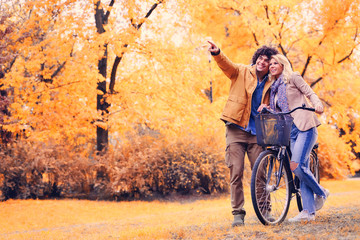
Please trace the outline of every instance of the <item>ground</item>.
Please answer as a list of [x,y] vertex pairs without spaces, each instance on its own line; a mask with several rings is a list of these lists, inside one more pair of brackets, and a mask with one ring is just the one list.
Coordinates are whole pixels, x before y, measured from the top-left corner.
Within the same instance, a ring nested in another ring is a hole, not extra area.
[[330,190],[331,194],[324,207],[317,215],[315,223],[288,223],[287,219],[297,214],[295,198],[292,202],[287,218],[282,224],[275,226],[263,226],[257,219],[252,207],[249,192],[246,192],[246,202],[245,206],[247,213],[245,226],[232,228],[231,223],[232,219],[229,196],[225,195],[193,197],[172,198],[165,200],[117,202],[77,200],[11,200],[0,203],[0,239],[360,239],[360,178],[354,178],[341,181],[337,180],[321,181],[322,185]]

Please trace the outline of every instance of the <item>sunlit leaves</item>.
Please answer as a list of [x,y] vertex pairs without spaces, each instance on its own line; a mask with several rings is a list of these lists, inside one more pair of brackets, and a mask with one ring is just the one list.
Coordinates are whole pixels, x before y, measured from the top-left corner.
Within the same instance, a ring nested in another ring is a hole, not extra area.
[[[229,85],[228,80],[209,56],[206,47],[206,38],[211,37],[232,61],[242,63],[250,63],[251,56],[258,46],[265,44],[276,46],[292,63],[294,70],[304,74],[305,80],[312,85],[326,107],[322,122],[345,132],[339,141],[356,143],[354,150],[359,150],[359,97],[355,93],[360,92],[359,77],[359,1],[293,1],[287,0],[259,1],[257,5],[252,1],[225,0],[199,1],[163,1],[149,17],[144,16],[157,1],[116,1],[113,7],[108,7],[109,1],[101,1],[101,8],[110,13],[103,35],[96,32],[94,15],[94,1],[28,1],[25,5],[13,0],[14,5],[1,12],[6,18],[0,25],[1,32],[11,29],[0,41],[1,51],[1,70],[8,69],[5,75],[3,88],[10,88],[13,92],[10,116],[6,128],[13,131],[25,130],[32,138],[46,141],[47,136],[58,140],[69,139],[73,142],[94,141],[96,125],[109,130],[110,139],[123,140],[126,132],[133,131],[139,125],[166,136],[169,141],[188,135],[200,138],[211,136],[222,150],[224,142],[224,127],[219,117],[227,97]],[[104,54],[104,44],[108,46],[107,75],[106,80],[98,73],[97,64]],[[108,114],[96,111],[96,95],[103,95],[110,105]],[[114,93],[108,91],[112,66],[116,57],[121,58],[115,78]],[[332,148],[324,146],[320,151],[329,151],[330,169],[336,165]],[[97,83],[104,80],[108,83],[106,91],[96,90]],[[206,94],[212,83],[213,104]],[[334,137],[323,137],[322,141],[331,146],[328,141]],[[327,136],[327,131],[321,133]]]

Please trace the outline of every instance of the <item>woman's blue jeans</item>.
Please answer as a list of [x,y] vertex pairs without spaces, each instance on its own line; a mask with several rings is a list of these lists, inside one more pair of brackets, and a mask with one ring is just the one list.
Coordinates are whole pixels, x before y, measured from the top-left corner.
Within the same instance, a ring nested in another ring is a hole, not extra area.
[[309,167],[310,161],[310,153],[312,149],[316,142],[318,135],[316,127],[310,129],[306,131],[301,131],[293,124],[291,132],[291,137],[290,146],[292,154],[291,161],[298,163],[297,168],[293,171],[296,176],[300,179],[300,188],[303,205],[303,210],[307,210],[309,214],[315,213],[315,204],[314,193],[320,196],[326,197],[324,190],[318,183],[315,178]]

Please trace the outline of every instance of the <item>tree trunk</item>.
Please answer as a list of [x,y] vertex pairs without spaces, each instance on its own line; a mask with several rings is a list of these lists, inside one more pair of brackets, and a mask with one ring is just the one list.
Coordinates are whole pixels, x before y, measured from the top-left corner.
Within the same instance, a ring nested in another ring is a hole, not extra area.
[[[104,81],[99,81],[97,85],[97,89],[102,92],[97,94],[97,110],[101,111],[103,119],[97,121],[104,121],[106,118],[106,114],[108,113],[108,109],[109,105],[106,101],[105,95],[107,91],[106,84],[107,60],[107,43],[104,46],[104,53],[103,58],[99,60],[98,65],[98,69],[100,74],[104,77]],[[98,33],[101,34],[105,32],[104,26],[107,22],[108,13],[105,15],[103,10],[100,6],[101,2],[100,0],[96,2],[95,9],[95,21]],[[97,125],[97,149],[99,153],[107,150],[108,143],[108,128],[105,129]],[[113,5],[113,0],[112,3]]]
[[[98,82],[97,89],[101,91],[103,93],[101,94],[97,94],[97,110],[101,111],[103,116],[107,114],[109,105],[106,101],[106,99],[104,96],[106,93],[106,80],[104,80],[105,81]],[[107,128],[105,129],[101,127],[97,126],[97,149],[99,152],[106,151],[108,144],[108,130]],[[107,45],[104,45],[105,49],[103,59],[99,60],[98,65],[99,73],[106,79],[107,61]]]

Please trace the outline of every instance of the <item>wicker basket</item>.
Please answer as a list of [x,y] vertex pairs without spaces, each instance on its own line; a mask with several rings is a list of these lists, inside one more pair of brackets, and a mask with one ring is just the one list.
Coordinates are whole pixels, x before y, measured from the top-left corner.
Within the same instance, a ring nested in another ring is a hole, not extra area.
[[291,129],[293,122],[293,118],[289,115],[264,114],[258,114],[255,118],[255,122],[257,141],[259,145],[264,146],[289,146],[290,142],[290,137]]

